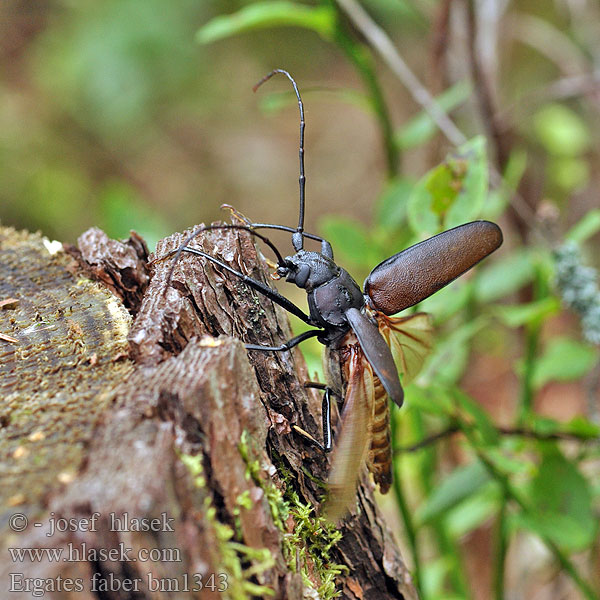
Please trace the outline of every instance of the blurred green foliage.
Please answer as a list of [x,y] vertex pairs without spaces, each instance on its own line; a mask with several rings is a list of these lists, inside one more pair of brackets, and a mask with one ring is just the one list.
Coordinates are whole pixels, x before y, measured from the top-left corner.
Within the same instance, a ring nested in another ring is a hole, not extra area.
[[[286,113],[258,119],[248,87],[273,67],[287,67],[297,77],[312,115],[308,115],[309,226],[318,215],[320,233],[332,242],[338,260],[361,281],[378,262],[427,236],[476,218],[499,219],[505,234],[505,247],[470,274],[423,302],[417,309],[432,313],[436,324],[436,344],[420,376],[406,388],[406,407],[393,413],[396,460],[393,501],[382,499],[383,507],[400,516],[402,538],[422,599],[534,597],[538,580],[569,578],[571,597],[599,598],[598,562],[600,493],[599,392],[600,293],[597,286],[599,214],[597,206],[598,171],[597,34],[590,26],[600,14],[592,4],[515,2],[496,10],[496,27],[512,22],[512,34],[486,46],[490,83],[473,76],[477,67],[451,38],[465,32],[442,13],[449,3],[371,0],[361,3],[376,21],[384,23],[398,49],[424,81],[436,89],[438,105],[470,135],[468,141],[455,149],[444,141],[431,116],[409,98],[335,2],[178,2],[121,0],[75,8],[68,2],[51,2],[35,35],[3,54],[5,62],[17,52],[21,71],[3,81],[0,132],[2,222],[36,229],[68,240],[90,225],[100,225],[115,237],[135,228],[152,243],[175,228],[218,217],[216,206],[226,200],[259,221],[294,222],[297,119],[292,95],[265,94],[269,111]],[[524,568],[508,552],[526,552],[532,535],[546,547]],[[305,350],[311,373],[321,368],[317,342]],[[338,83],[336,93],[303,85],[310,79]],[[484,556],[469,539],[484,531],[488,552]],[[486,82],[497,106],[492,116],[484,111]],[[422,49],[427,34],[439,43],[432,59]],[[452,63],[452,52],[458,53],[467,68]],[[319,107],[325,97],[336,104]],[[271,138],[282,138],[283,151]],[[280,172],[291,183],[279,184]]]

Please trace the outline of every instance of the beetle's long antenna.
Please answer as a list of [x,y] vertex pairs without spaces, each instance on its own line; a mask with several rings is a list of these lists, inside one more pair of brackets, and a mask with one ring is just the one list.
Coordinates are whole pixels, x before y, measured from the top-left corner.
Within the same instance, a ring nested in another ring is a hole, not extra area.
[[[307,314],[289,300],[267,285],[235,269],[224,262],[211,255],[192,247],[183,246],[161,258],[167,258],[177,253],[186,252],[202,257],[217,265],[226,271],[239,278],[251,287],[264,295],[271,300],[299,318],[309,325],[313,326],[317,326],[316,322]],[[314,333],[310,335],[317,335],[321,333],[321,328]],[[172,267],[170,273],[172,273]]]
[[274,252],[277,258],[279,266],[284,264],[285,261],[276,247],[267,237],[262,235],[255,231],[250,226],[232,224],[216,225],[204,226],[195,231],[193,231],[177,249],[170,252],[164,256],[151,262],[156,262],[164,260],[170,257],[174,257],[173,262],[167,276],[167,283],[171,280],[174,270],[180,256],[190,242],[202,233],[206,231],[221,229],[231,229],[248,231],[252,235],[256,236],[268,245]]
[[296,82],[288,72],[282,69],[275,69],[265,76],[253,86],[253,91],[257,91],[258,87],[278,73],[284,74],[292,83],[298,102],[300,117],[300,135],[299,158],[300,165],[299,188],[300,197],[299,218],[298,226],[295,231],[292,237],[293,246],[296,251],[302,250],[303,246],[304,219],[305,207],[305,186],[304,157],[304,132],[305,126],[303,105],[299,91]]

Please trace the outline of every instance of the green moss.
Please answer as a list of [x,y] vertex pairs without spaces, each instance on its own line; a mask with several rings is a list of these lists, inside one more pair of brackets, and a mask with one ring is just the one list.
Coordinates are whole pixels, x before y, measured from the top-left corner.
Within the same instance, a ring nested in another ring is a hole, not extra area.
[[252,459],[251,456],[259,456],[257,448],[250,449],[251,439],[246,429],[242,433],[238,447],[238,449],[242,458],[246,464],[246,477],[252,480],[256,485],[262,489],[270,509],[271,515],[276,526],[283,532],[285,531],[285,523],[289,514],[289,510],[281,492],[272,482],[265,481],[261,476],[261,471],[259,459]]
[[[217,567],[217,571],[227,574],[227,596],[233,600],[249,600],[253,597],[266,597],[274,595],[274,591],[268,587],[254,583],[251,579],[259,576],[273,567],[275,563],[270,551],[266,548],[256,549],[235,541],[235,533],[232,527],[218,520],[217,513],[210,496],[206,496],[204,500],[204,518],[213,528],[219,547],[220,563]],[[197,488],[206,488],[206,480],[204,476],[201,456],[194,456],[180,453],[179,458],[188,470]],[[248,506],[251,501],[249,493],[245,492],[239,496],[236,503],[238,505],[237,516],[239,518],[239,508]]]
[[[291,474],[281,465],[279,471],[284,487],[283,491],[263,477],[259,459],[253,458],[260,455],[259,449],[252,447],[253,443],[247,431],[243,431],[238,447],[240,454],[246,465],[246,477],[260,487],[268,504],[273,521],[282,534],[282,553],[290,572],[300,572],[305,586],[316,591],[322,600],[329,600],[340,596],[341,592],[336,587],[337,577],[349,571],[345,565],[337,564],[332,560],[331,551],[343,536],[336,526],[316,513],[313,505],[303,503],[293,487]],[[220,569],[228,574],[228,594],[235,600],[245,600],[253,596],[265,597],[273,595],[273,589],[254,583],[251,579],[257,577],[274,566],[274,558],[268,549],[251,548],[240,542],[240,511],[252,508],[252,501],[249,491],[245,491],[237,497],[234,512],[234,528],[217,520],[217,512],[210,497],[205,498],[205,518],[213,526],[219,545]],[[197,487],[202,488],[206,486],[201,457],[180,454],[180,459],[188,469]]]
[[339,596],[341,592],[336,587],[337,576],[348,572],[347,566],[332,562],[331,551],[341,539],[342,535],[335,525],[323,517],[316,515],[314,506],[302,503],[298,495],[289,485],[284,494],[289,507],[290,515],[293,519],[295,524],[293,531],[284,536],[284,553],[289,569],[295,572],[298,561],[304,583],[318,592],[320,598],[328,600]]
[[202,456],[198,455],[195,456],[181,453],[178,453],[179,458],[185,466],[186,466],[194,481],[195,486],[199,488],[204,488],[206,485],[206,480],[203,474]]
[[[291,484],[292,477],[281,465],[278,472],[284,483],[285,488],[283,492],[270,481],[265,481],[261,476],[259,461],[249,458],[258,454],[251,451],[249,435],[244,430],[238,448],[247,466],[247,476],[263,490],[271,511],[274,523],[282,533],[282,552],[290,571],[296,573],[299,568],[305,586],[317,591],[320,599],[327,600],[337,597],[342,593],[336,589],[336,581],[339,575],[349,572],[346,566],[332,562],[331,551],[343,536],[336,526],[323,517],[317,516],[313,505],[303,503]],[[293,528],[290,533],[290,527],[293,523]]]

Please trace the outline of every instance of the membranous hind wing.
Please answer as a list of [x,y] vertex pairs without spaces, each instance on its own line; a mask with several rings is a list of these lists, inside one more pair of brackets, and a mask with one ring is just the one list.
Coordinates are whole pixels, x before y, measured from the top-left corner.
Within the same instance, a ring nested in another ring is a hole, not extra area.
[[[371,419],[371,432],[367,465],[382,494],[388,493],[392,481],[392,456],[390,432],[390,411],[388,396],[400,407],[403,402],[404,394],[400,381],[396,359],[393,353],[394,349],[386,338],[389,329],[382,330],[381,325],[376,317],[380,316],[387,319],[383,313],[365,314],[355,309],[349,309],[345,314],[360,345],[361,349],[373,370],[373,413]],[[400,353],[403,347],[399,346]]]
[[[331,467],[328,483],[329,495],[325,509],[326,516],[333,522],[337,522],[348,510],[354,499],[360,474],[367,459],[371,438],[374,390],[372,369],[360,346],[355,342],[345,344],[340,350],[340,357],[343,362],[342,369],[346,387],[344,405],[341,415],[341,423],[336,436],[336,443],[332,452]],[[349,337],[354,341],[354,336]]]
[[365,281],[364,286],[365,293],[370,299],[371,306],[386,315],[392,315],[420,302],[448,284],[471,268],[498,248],[503,240],[500,228],[493,223],[486,221],[474,221],[446,231],[413,246],[387,259],[374,268]]
[[403,385],[409,384],[419,372],[432,348],[433,338],[433,329],[430,315],[423,313],[418,313],[405,317],[388,317],[382,313],[374,312],[378,324],[379,330],[390,348],[395,363]]

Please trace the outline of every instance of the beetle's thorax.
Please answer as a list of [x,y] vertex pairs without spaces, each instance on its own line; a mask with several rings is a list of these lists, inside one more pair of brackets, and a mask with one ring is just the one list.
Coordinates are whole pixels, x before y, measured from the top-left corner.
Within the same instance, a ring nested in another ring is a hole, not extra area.
[[316,324],[328,330],[335,337],[349,328],[345,313],[350,308],[361,309],[364,305],[364,299],[362,291],[347,271],[338,266],[334,261],[321,253],[302,250],[294,255],[285,259],[285,264],[289,270],[287,274],[287,281],[294,283],[307,291],[310,314]]

